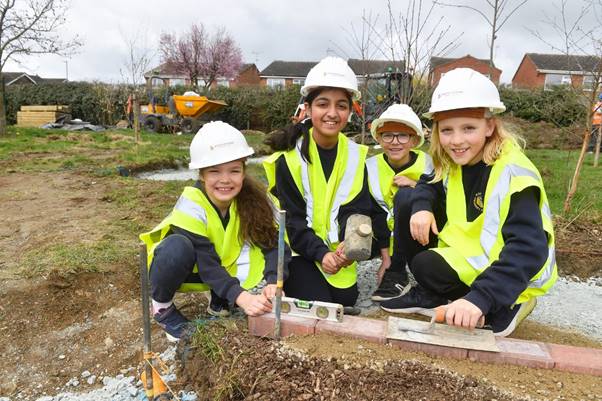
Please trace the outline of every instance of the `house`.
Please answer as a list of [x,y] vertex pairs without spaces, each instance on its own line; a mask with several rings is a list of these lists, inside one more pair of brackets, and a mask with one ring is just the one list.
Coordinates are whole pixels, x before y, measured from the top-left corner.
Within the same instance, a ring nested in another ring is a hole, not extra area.
[[597,71],[600,60],[600,58],[595,56],[585,56],[554,54],[548,54],[526,53],[512,79],[512,88],[534,89],[539,88],[548,89],[556,85],[571,85],[575,87],[582,86],[586,89],[591,89],[594,80],[593,73]]
[[[168,63],[164,63],[145,73],[144,76],[148,86],[149,82],[154,87],[186,85],[190,85],[191,82],[187,74],[183,74],[172,67]],[[219,78],[210,85],[212,89],[218,86],[234,87],[241,86],[256,86],[260,84],[259,71],[254,63],[242,64],[236,77],[230,79],[223,77]],[[204,79],[199,76],[199,85],[204,85]]]
[[4,85],[7,87],[13,85],[33,85],[53,83],[62,83],[67,81],[63,78],[42,78],[38,75],[34,75],[23,72],[2,72],[1,76],[4,81]]
[[[283,87],[293,85],[303,85],[305,78],[312,67],[319,63],[315,61],[308,62],[304,61],[288,61],[276,60],[271,63],[264,69],[260,72],[261,86],[278,87]],[[392,62],[387,60],[371,60],[349,59],[348,64],[355,73],[359,83],[363,83],[364,77],[371,77],[380,76],[389,71],[404,71],[405,65],[403,61]]]
[[438,83],[442,75],[451,70],[457,68],[470,68],[479,72],[488,77],[497,85],[499,85],[500,78],[502,71],[494,66],[493,67],[493,73],[490,67],[489,59],[478,59],[468,54],[459,58],[431,57],[430,61],[429,76],[429,81],[432,86],[436,86]]

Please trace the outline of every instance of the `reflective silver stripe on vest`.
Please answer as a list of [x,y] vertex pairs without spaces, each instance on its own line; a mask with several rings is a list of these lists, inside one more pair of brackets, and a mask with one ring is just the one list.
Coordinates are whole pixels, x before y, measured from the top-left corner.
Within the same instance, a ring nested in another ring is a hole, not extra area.
[[[486,211],[480,238],[480,242],[484,252],[483,254],[471,257],[466,260],[476,269],[481,271],[490,265],[489,255],[496,241],[500,225],[500,207],[503,201],[510,191],[510,184],[512,177],[516,177],[525,176],[533,178],[538,181],[540,180],[536,173],[531,170],[525,168],[514,164],[510,164],[505,167],[500,176],[493,191],[489,197],[485,210]],[[547,265],[540,278],[530,285],[536,287],[535,283],[544,283],[550,279],[552,274],[554,263]],[[555,254],[552,247],[549,251],[549,261],[555,263]]]
[[378,166],[378,162],[377,157],[372,157],[366,161],[366,165],[368,174],[368,182],[373,196],[381,208],[387,212],[387,220],[392,219],[392,214],[387,205],[384,199],[384,196],[381,190],[379,177]]
[[337,219],[340,207],[349,196],[352,190],[354,180],[357,170],[359,162],[360,147],[354,141],[348,140],[348,151],[347,164],[344,175],[336,192],[330,215],[330,231],[328,235],[331,243],[338,242],[338,223]]
[[[329,218],[330,222],[330,228],[327,240],[330,243],[338,242],[338,226],[337,217],[341,205],[348,197],[352,189],[355,176],[359,161],[359,154],[360,146],[351,141],[348,141],[348,160],[345,172],[337,190],[331,209]],[[306,218],[309,228],[313,228],[313,199],[309,177],[309,166],[306,160],[302,157],[301,150],[302,137],[298,139],[295,149],[301,165],[301,175],[305,201],[306,201]],[[333,169],[339,168],[335,165]]]
[[297,147],[296,145],[295,150],[299,159],[301,167],[301,174],[304,196],[306,203],[306,219],[308,228],[313,228],[313,198],[311,195],[311,188],[309,178],[309,174],[307,161],[303,157],[301,150],[302,143],[303,137],[300,137],[297,142]]
[[423,174],[431,175],[434,174],[434,167],[432,159],[428,154],[425,154],[424,156],[425,162],[424,171],[423,169]]
[[536,280],[530,283],[529,288],[540,288],[544,286],[552,277],[553,271],[556,264],[555,253],[555,248],[550,247],[548,255],[548,262],[545,267],[545,268],[540,277]]
[[241,252],[236,262],[237,267],[237,271],[236,276],[239,281],[241,285],[246,281],[249,275],[250,267],[250,247],[246,241],[241,250]]
[[207,226],[207,219],[206,212],[203,207],[202,207],[193,201],[183,196],[180,196],[174,208],[175,209],[183,213],[188,215],[193,218],[202,221]]

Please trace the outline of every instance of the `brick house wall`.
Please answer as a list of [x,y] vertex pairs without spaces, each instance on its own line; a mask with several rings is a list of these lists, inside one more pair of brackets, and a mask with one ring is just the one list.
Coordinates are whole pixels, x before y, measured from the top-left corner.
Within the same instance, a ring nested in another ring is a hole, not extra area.
[[528,89],[543,88],[545,83],[545,76],[546,74],[538,72],[535,64],[528,55],[525,55],[522,60],[512,80],[512,87],[515,88]]
[[[487,76],[490,74],[490,67],[488,63],[485,63],[471,56],[465,56],[444,64],[434,67],[431,73],[431,83],[434,87],[438,83],[442,75],[443,74],[456,68],[470,68],[479,72]],[[494,67],[491,79],[497,86],[499,84],[501,73],[502,71]]]
[[236,78],[229,83],[231,87],[256,86],[260,86],[260,80],[259,71],[254,64],[240,72],[240,73]]

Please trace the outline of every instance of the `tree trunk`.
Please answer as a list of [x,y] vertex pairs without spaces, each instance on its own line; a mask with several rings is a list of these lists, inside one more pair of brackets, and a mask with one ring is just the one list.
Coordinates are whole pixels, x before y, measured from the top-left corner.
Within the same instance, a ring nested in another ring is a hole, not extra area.
[[589,142],[591,134],[591,129],[587,129],[585,133],[580,154],[577,163],[571,183],[570,187],[564,202],[564,212],[567,213],[571,210],[571,203],[574,196],[576,192],[579,179],[585,156]]
[[7,128],[6,112],[5,101],[5,92],[4,79],[0,77],[0,137],[8,135]]
[[602,140],[602,125],[599,125],[598,128],[597,135],[595,143],[595,148],[594,152],[595,152],[593,167],[597,167],[598,165],[600,154],[600,148]]
[[134,119],[133,126],[134,124],[135,141],[136,143],[140,143],[141,139],[140,134],[140,126],[139,122],[140,116],[140,106],[137,94],[135,92],[133,95],[133,100],[132,104],[133,104]]
[[493,59],[494,53],[494,47],[496,36],[497,21],[498,13],[498,0],[495,0],[493,17],[491,37],[490,47],[489,64],[490,64],[489,69],[489,77],[492,82],[494,81],[493,77],[494,69],[494,63]]

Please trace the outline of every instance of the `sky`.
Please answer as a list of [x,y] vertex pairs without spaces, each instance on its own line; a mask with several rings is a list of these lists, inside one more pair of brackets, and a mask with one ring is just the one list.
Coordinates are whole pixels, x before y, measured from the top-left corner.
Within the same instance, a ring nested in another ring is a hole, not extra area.
[[[360,58],[351,38],[351,31],[361,32],[363,11],[379,21],[372,31],[382,31],[388,17],[387,0],[308,0],[300,1],[278,0],[226,0],[210,1],[172,0],[168,2],[155,0],[105,0],[100,2],[85,0],[71,0],[66,22],[59,34],[66,39],[77,35],[83,44],[76,54],[67,57],[54,55],[32,56],[21,59],[19,64],[9,61],[3,71],[23,71],[46,78],[63,78],[67,76],[69,80],[96,80],[113,83],[124,82],[128,49],[128,38],[136,38],[136,51],[145,51],[152,56],[151,68],[159,64],[158,41],[162,32],[181,34],[186,32],[193,23],[203,24],[210,33],[219,27],[225,27],[241,48],[244,62],[255,63],[260,71],[274,60],[301,61],[317,61],[328,55],[338,55],[347,58]],[[558,43],[559,38],[545,18],[560,17],[559,9],[553,6],[560,0],[530,0],[515,13],[498,32],[494,58],[496,66],[502,70],[502,82],[509,83],[525,53],[559,53],[553,47],[536,37],[531,31],[537,31],[549,42]],[[455,49],[451,53],[434,55],[449,57],[458,57],[470,54],[478,58],[489,59],[490,26],[478,13],[465,9],[438,6],[429,19],[431,28],[437,31],[450,27],[443,41],[447,43],[457,37]],[[404,13],[410,0],[390,0],[394,16]],[[448,0],[477,7],[487,13],[486,0]],[[582,0],[567,0],[570,5],[569,17],[575,15]],[[508,0],[510,7],[521,0]],[[593,24],[593,15],[583,25]],[[425,11],[431,0],[423,0]],[[383,54],[377,54],[374,58],[387,59]]]

